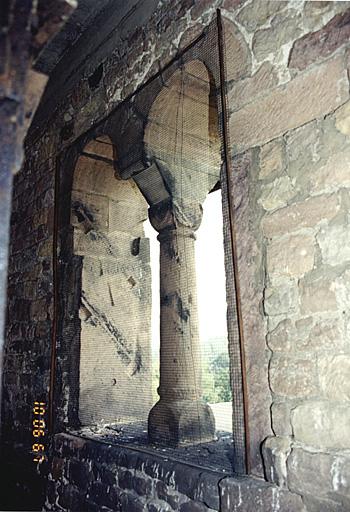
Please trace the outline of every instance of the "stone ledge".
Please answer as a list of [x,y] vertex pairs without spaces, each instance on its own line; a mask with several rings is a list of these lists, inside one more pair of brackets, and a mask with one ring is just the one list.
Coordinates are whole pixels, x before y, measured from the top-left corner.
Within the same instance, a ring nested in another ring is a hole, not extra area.
[[[76,435],[62,433],[55,436],[55,457],[75,458],[74,466],[76,474],[79,463],[85,466],[90,463],[96,468],[101,464],[108,467],[109,478],[115,472],[116,495],[128,495],[128,506],[138,507],[137,510],[148,510],[151,505],[153,510],[157,510],[157,506],[166,498],[167,504],[166,510],[174,510],[170,505],[171,501],[177,503],[176,507],[181,506],[180,510],[197,511],[246,512],[259,511],[300,512],[304,511],[300,496],[281,489],[274,485],[253,477],[236,477],[187,464],[144,451],[109,444],[89,439],[84,439]],[[131,480],[127,486],[120,476],[124,472],[129,472],[131,476],[136,472],[139,480],[143,478],[142,473],[147,481],[150,477],[158,482],[156,486],[144,486],[144,494],[133,495],[134,484]],[[158,490],[160,481],[168,488],[159,493]],[[70,488],[73,483],[68,480],[61,483]],[[101,496],[101,504],[105,502],[108,496]],[[99,502],[98,495],[94,496],[94,503]],[[167,498],[174,495],[172,501]],[[119,493],[120,486],[124,487]],[[82,493],[80,487],[77,492]],[[95,473],[95,479],[99,477]],[[64,491],[69,494],[68,490]]]

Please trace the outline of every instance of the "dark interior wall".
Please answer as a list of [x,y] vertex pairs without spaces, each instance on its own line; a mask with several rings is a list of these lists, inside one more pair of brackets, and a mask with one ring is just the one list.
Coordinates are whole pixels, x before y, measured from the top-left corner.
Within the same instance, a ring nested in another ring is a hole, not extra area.
[[[177,21],[181,20],[181,32],[185,31],[187,22],[186,13],[194,2],[178,2],[170,8],[166,5],[156,10],[157,2],[138,2],[137,8],[133,6],[117,28],[120,12],[113,8],[102,16],[100,23],[101,31],[93,27],[89,36],[90,60],[81,62],[81,56],[87,54],[84,39],[73,52],[74,58],[68,57],[58,73],[53,75],[25,142],[25,162],[15,179],[12,205],[10,255],[8,278],[8,299],[4,373],[4,392],[2,404],[3,418],[2,446],[4,455],[11,464],[3,467],[4,473],[13,477],[12,482],[25,492],[17,495],[17,508],[38,507],[42,490],[30,450],[34,441],[32,427],[34,401],[49,403],[54,312],[53,279],[54,270],[53,265],[55,178],[58,163],[66,156],[61,150],[98,121],[146,79],[172,58],[178,47],[172,43],[179,28]],[[64,388],[61,397],[63,407],[60,413],[67,414]],[[60,81],[62,76],[69,86],[65,89]],[[45,447],[49,450],[49,437],[45,435]],[[214,6],[209,6],[210,16],[214,15]],[[49,420],[47,408],[45,419],[48,426]],[[45,474],[45,464],[40,469]],[[203,4],[202,11],[209,8]]]

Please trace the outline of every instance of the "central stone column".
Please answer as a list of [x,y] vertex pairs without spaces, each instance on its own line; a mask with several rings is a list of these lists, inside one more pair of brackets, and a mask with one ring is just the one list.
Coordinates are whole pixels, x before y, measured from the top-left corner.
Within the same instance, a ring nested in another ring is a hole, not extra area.
[[212,441],[215,437],[215,421],[210,407],[202,400],[201,379],[201,359],[198,323],[195,258],[195,230],[199,227],[202,216],[202,207],[198,203],[190,211],[190,215],[185,216],[173,204],[170,199],[150,208],[149,215],[152,226],[159,232],[158,239],[160,243],[160,384],[158,391],[160,399],[150,412],[148,422],[149,441],[174,446]]

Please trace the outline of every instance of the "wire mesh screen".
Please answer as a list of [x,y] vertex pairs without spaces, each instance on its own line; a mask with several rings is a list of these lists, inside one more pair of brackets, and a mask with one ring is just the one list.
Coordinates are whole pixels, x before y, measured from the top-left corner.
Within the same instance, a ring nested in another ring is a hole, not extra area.
[[61,210],[61,246],[60,251],[62,308],[60,328],[61,376],[68,384],[60,388],[66,395],[66,409],[71,411],[70,424],[80,428],[80,434],[99,437],[107,441],[162,450],[179,459],[228,471],[245,472],[245,426],[242,371],[241,343],[237,312],[232,235],[232,220],[226,175],[229,158],[222,83],[224,75],[217,19],[206,28],[200,38],[137,92],[121,104],[105,123],[80,144],[79,156],[75,161],[69,193],[69,216]]

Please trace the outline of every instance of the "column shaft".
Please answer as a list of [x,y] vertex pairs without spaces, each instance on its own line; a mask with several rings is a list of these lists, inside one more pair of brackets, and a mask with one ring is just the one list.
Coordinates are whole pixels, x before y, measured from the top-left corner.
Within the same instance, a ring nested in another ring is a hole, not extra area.
[[195,257],[195,238],[194,229],[179,224],[171,212],[161,222],[150,213],[151,222],[159,232],[160,252],[160,385],[158,391],[160,399],[150,412],[149,419],[149,436],[151,441],[173,445],[192,444],[212,440],[215,436],[215,424],[211,409],[202,399],[201,380],[201,359],[198,320]]

